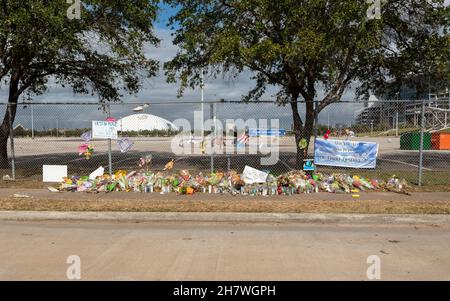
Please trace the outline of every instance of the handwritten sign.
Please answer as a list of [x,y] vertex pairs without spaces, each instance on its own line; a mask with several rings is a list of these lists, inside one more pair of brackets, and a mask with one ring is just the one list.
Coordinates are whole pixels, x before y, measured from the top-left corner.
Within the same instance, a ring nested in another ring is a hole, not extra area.
[[245,166],[241,179],[247,184],[261,183],[265,183],[268,176],[268,173],[264,172],[248,166]]
[[116,122],[108,121],[92,121],[92,138],[107,139],[117,139],[118,137],[118,133],[117,124]]

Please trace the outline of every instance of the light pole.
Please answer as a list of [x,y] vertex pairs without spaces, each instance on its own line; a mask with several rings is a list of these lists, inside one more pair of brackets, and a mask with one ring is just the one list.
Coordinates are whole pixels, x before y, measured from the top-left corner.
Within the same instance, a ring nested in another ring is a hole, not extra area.
[[395,123],[395,133],[396,137],[398,137],[399,131],[399,107],[398,103],[400,91],[399,93],[398,91],[397,96],[396,108]]
[[148,104],[144,104],[141,106],[139,106],[132,109],[135,112],[145,112],[145,111],[149,106]]
[[331,113],[327,112],[327,122],[328,130],[330,130],[330,114]]
[[[112,140],[110,139],[108,139],[108,170],[111,177],[112,175]],[[112,105],[108,104],[107,111],[107,118],[109,119],[111,116],[111,106]]]
[[202,67],[201,72],[201,134],[202,142],[204,139],[204,70]]
[[34,138],[34,107],[32,102],[31,104],[31,134],[33,140]]

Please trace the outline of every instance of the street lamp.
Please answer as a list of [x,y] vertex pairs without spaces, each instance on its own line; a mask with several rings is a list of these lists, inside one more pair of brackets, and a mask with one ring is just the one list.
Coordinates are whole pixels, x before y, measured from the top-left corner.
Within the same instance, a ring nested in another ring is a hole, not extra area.
[[136,107],[132,109],[135,112],[141,112],[148,108],[150,106],[147,104],[143,104],[143,105]]
[[31,128],[32,134],[31,132],[32,138],[33,140],[34,138],[34,107],[32,102],[30,106],[31,108]]
[[204,139],[204,85],[205,87],[204,78],[204,70],[202,67],[201,72],[201,134],[202,142]]

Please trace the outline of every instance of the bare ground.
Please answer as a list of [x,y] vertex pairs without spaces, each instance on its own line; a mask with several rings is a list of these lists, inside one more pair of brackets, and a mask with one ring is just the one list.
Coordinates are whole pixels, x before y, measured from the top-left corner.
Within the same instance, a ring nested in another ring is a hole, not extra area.
[[97,194],[79,193],[51,193],[41,189],[0,189],[0,210],[63,211],[108,211],[131,212],[258,212],[281,213],[358,213],[381,214],[450,214],[450,192],[437,192],[433,193],[417,192],[410,196],[385,192],[362,193],[360,198],[354,198],[348,194],[337,194],[321,193],[305,195],[260,197],[201,194],[190,196],[178,196],[174,194],[121,193],[101,193]]

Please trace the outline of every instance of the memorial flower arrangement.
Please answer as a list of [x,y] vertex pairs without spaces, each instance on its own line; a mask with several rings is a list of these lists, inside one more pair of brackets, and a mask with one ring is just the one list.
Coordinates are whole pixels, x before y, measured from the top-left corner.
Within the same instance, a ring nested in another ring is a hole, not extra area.
[[340,173],[327,174],[318,172],[312,173],[306,173],[302,171],[291,171],[276,177],[269,172],[263,181],[249,181],[248,176],[233,170],[226,172],[219,171],[205,175],[201,172],[193,176],[188,170],[181,170],[177,172],[158,171],[158,172],[148,170],[128,172],[124,170],[120,170],[111,175],[105,174],[92,179],[87,176],[75,176],[64,179],[57,189],[59,191],[98,192],[115,192],[113,191],[156,193],[172,193],[191,195],[197,193],[203,193],[241,195],[260,196],[302,194],[322,192],[335,193],[347,193],[357,197],[357,193],[364,191],[390,191],[407,194],[406,190],[409,186],[405,180],[394,176],[386,181],[381,179],[371,179],[356,175],[351,175]]

